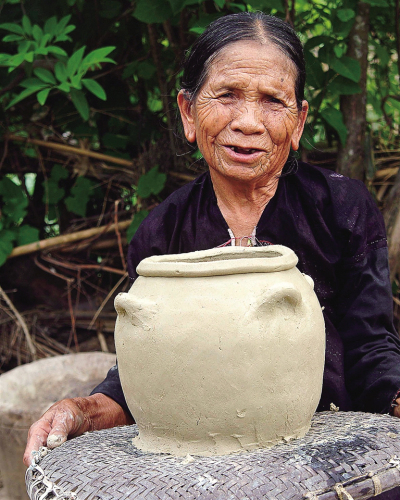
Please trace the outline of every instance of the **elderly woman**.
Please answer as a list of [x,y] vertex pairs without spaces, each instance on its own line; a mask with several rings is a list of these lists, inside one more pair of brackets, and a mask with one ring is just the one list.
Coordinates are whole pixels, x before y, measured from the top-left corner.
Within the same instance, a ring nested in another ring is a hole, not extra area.
[[[187,140],[197,144],[209,168],[208,172],[174,193],[155,209],[141,225],[130,245],[128,256],[130,275],[134,281],[138,262],[151,255],[187,252],[231,244],[256,245],[265,242],[289,246],[299,257],[299,269],[313,278],[317,295],[324,309],[327,339],[325,374],[319,410],[328,410],[332,402],[341,409],[400,414],[396,401],[400,384],[400,343],[392,322],[392,307],[384,224],[363,183],[290,159],[290,149],[297,150],[307,116],[308,104],[304,99],[305,66],[301,44],[293,30],[281,20],[259,13],[225,16],[211,24],[195,44],[186,61],[178,103]],[[57,403],[31,428],[24,460],[29,465],[31,451],[42,445],[53,447],[85,431],[132,423],[119,380],[118,370],[115,366],[89,397],[65,400]]]

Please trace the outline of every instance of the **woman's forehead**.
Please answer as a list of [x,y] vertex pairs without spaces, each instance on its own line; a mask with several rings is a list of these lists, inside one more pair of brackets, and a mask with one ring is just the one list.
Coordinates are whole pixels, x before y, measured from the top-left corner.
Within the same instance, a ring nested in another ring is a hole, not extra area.
[[294,86],[296,75],[296,69],[294,63],[276,46],[271,43],[265,44],[256,41],[248,40],[231,43],[222,49],[209,66],[206,84],[226,86],[228,84],[233,87],[249,84],[254,78],[254,83],[259,83],[263,81],[268,84],[273,80],[277,83],[281,82],[285,86],[289,84]]

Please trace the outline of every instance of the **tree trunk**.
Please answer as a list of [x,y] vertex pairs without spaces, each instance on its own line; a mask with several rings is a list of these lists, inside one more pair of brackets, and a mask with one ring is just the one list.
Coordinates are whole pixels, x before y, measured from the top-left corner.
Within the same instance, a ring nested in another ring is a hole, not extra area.
[[389,257],[389,261],[391,281],[393,282],[396,274],[400,272],[400,169],[399,169],[393,186],[389,194],[386,205],[384,209],[384,218],[388,237]]
[[361,69],[361,77],[359,83],[361,90],[360,94],[340,96],[340,106],[348,133],[345,146],[340,145],[338,153],[337,168],[339,172],[346,176],[362,180],[365,180],[365,152],[366,113],[367,87],[366,89],[368,58],[369,11],[370,7],[368,3],[358,2],[356,18],[348,38],[348,45],[347,56],[354,58],[360,63]]

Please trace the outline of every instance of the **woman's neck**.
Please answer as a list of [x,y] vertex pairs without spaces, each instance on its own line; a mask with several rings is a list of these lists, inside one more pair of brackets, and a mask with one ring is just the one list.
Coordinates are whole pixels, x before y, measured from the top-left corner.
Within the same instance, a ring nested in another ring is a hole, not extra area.
[[256,183],[231,181],[231,179],[223,178],[210,171],[218,206],[224,218],[236,239],[240,239],[251,236],[263,212],[265,207],[274,195],[278,185],[279,177],[275,176],[263,183],[258,182]]

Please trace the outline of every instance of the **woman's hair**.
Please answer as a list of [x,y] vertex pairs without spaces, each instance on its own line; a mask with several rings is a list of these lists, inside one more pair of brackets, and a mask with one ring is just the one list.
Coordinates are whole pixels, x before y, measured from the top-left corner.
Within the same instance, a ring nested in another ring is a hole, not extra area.
[[213,61],[224,48],[231,43],[244,40],[258,41],[263,44],[272,43],[282,51],[295,65],[297,72],[295,84],[295,94],[298,106],[300,109],[304,97],[305,75],[305,64],[303,50],[301,43],[295,32],[290,25],[278,18],[258,12],[254,13],[245,12],[224,16],[211,23],[193,45],[191,50],[187,53],[183,65],[182,88],[185,92],[188,99],[193,100],[206,80],[209,68]]

